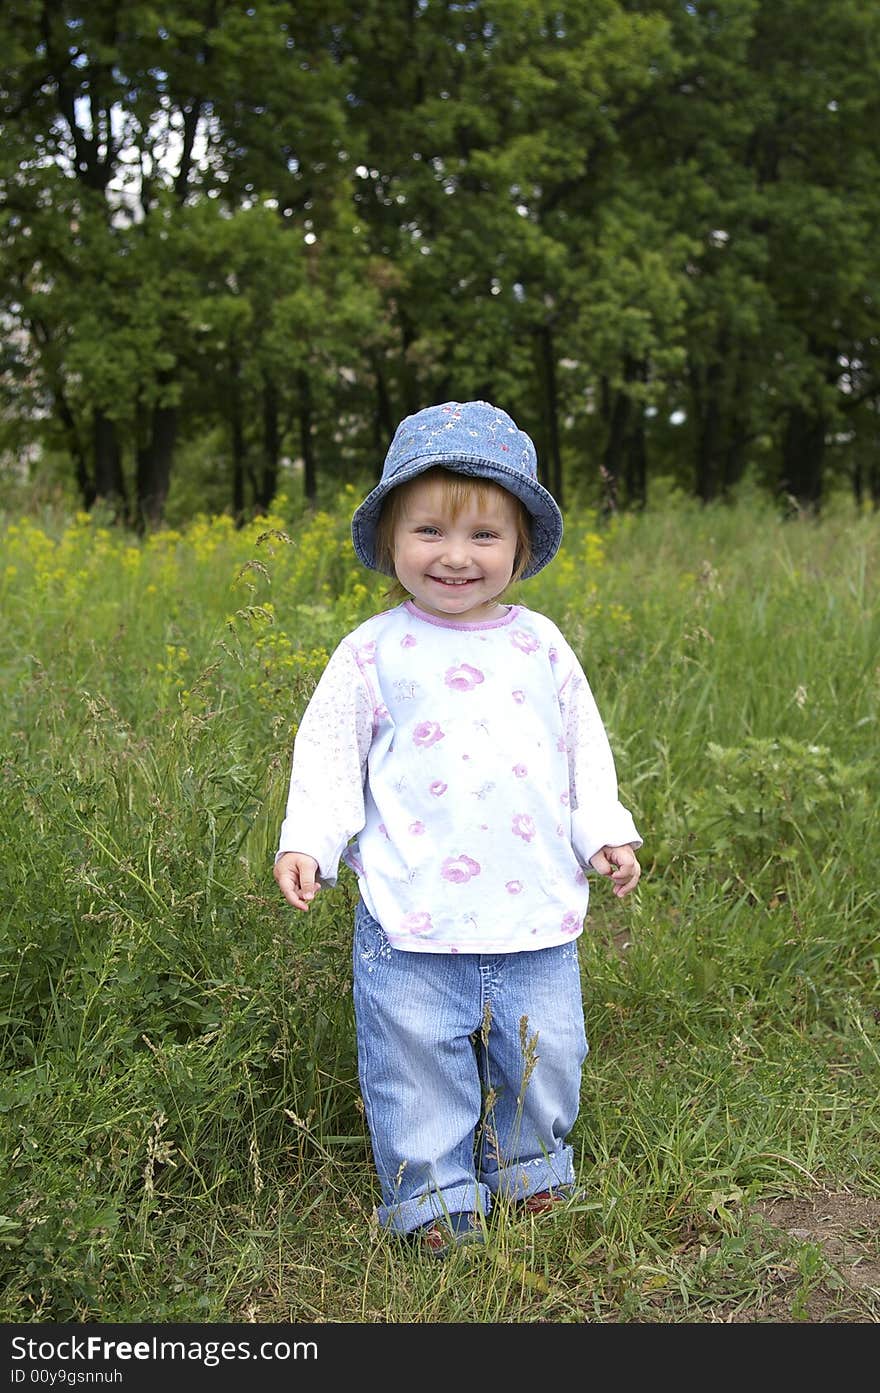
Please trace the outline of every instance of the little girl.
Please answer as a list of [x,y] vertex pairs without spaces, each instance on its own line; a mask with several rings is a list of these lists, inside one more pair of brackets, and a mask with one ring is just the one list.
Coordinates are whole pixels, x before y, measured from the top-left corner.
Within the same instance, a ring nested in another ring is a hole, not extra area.
[[502,600],[511,581],[532,576],[553,559],[562,539],[562,517],[553,497],[538,483],[535,446],[502,410],[480,401],[432,406],[403,420],[389,448],[380,482],[353,514],[354,551],[366,566],[395,577],[402,603],[360,624],[334,651],[300,723],[274,874],[289,904],[306,911],[320,884],[335,885],[341,855],[357,876],[360,892],[354,930],[353,981],[360,1082],[382,1194],[378,1223],[400,1234],[418,1233],[431,1252],[481,1236],[495,1195],[538,1211],[570,1193],[576,1176],[568,1136],[577,1115],[585,1038],[577,946],[588,903],[587,869],[611,877],[616,896],[628,895],[639,879],[639,832],[619,800],[613,757],[590,687],[571,647],[548,617]]

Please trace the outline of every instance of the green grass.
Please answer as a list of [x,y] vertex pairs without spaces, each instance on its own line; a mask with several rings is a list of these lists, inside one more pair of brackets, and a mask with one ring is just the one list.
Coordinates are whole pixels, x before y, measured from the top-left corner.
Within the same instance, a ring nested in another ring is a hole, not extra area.
[[0,1321],[615,1322],[879,1318],[878,1285],[848,1286],[820,1246],[767,1225],[760,1202],[835,1192],[876,1199],[880,1172],[880,931],[877,775],[880,631],[875,595],[880,523],[837,505],[822,519],[781,519],[759,501],[704,511],[683,500],[600,528],[592,516],[568,517],[564,553],[519,596],[558,621],[582,656],[616,748],[622,792],[645,836],[643,884],[620,904],[598,883],[580,947],[590,1046],[575,1142],[584,1198],[563,1211],[525,1221],[499,1206],[486,1248],[430,1263],[377,1231],[371,1213],[377,1197],[357,1085],[348,955],[355,886],[348,874],[299,918],[284,905],[270,875],[296,722],[328,652],[352,625],[382,604],[382,581],[359,570],[346,539],[351,493],[331,512],[310,517],[287,507],[241,531],[210,519],[142,543],[86,521],[7,519],[0,560],[4,612],[0,893],[0,1120]]

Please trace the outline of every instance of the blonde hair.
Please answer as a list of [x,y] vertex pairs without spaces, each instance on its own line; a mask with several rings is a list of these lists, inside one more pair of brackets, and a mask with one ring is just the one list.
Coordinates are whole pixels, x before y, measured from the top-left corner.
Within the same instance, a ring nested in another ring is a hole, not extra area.
[[[521,500],[493,481],[465,476],[439,466],[434,466],[392,489],[385,498],[376,527],[375,554],[378,568],[387,573],[394,573],[394,538],[398,525],[406,510],[407,498],[413,486],[423,481],[438,483],[441,487],[442,506],[448,509],[453,521],[472,500],[485,507],[499,493],[516,504],[516,552],[510,584],[516,582],[528,566],[532,556],[531,516]],[[400,601],[409,594],[396,577],[386,593],[389,599]]]

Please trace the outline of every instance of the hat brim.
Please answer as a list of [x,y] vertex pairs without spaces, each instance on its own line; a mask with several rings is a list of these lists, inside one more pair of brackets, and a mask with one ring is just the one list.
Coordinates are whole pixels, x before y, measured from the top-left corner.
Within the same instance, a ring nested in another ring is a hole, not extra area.
[[393,577],[394,572],[377,564],[375,546],[377,526],[385,498],[395,488],[435,466],[440,466],[467,477],[496,483],[521,501],[531,517],[532,553],[529,564],[521,574],[521,580],[535,575],[553,559],[561,544],[563,532],[562,514],[554,498],[541,484],[516,469],[481,455],[468,456],[458,452],[447,454],[436,452],[410,459],[395,475],[380,482],[356,509],[351,522],[352,543],[359,559],[368,568]]

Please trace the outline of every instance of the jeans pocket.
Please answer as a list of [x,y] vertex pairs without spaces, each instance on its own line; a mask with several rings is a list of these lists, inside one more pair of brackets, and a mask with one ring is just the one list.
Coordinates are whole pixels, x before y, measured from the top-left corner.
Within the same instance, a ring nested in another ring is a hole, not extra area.
[[361,900],[356,908],[355,925],[355,955],[371,971],[374,964],[381,960],[390,960],[394,951],[380,924],[371,915]]

